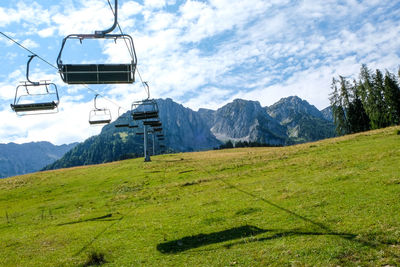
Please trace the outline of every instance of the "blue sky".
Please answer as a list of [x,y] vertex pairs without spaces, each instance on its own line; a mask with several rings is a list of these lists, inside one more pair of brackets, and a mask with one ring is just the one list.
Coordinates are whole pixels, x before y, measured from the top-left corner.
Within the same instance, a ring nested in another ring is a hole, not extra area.
[[[119,22],[125,33],[131,35],[134,39],[138,59],[138,67],[143,79],[149,83],[153,98],[170,98],[195,110],[199,108],[217,108],[237,98],[260,101],[263,106],[271,105],[283,97],[297,95],[321,109],[329,105],[328,97],[332,78],[341,75],[356,78],[361,64],[365,63],[372,69],[378,68],[396,73],[400,63],[400,2],[379,0],[295,0],[219,0],[197,1],[159,0],[119,0]],[[32,79],[53,81],[58,87],[61,100],[59,113],[51,115],[17,117],[10,109],[17,85],[25,79],[25,70],[28,53],[0,36],[0,143],[39,141],[48,141],[58,144],[80,141],[100,132],[101,128],[88,126],[88,115],[93,106],[94,90],[108,97],[99,100],[99,106],[110,108],[116,118],[119,106],[129,109],[132,102],[146,97],[140,82],[130,85],[89,86],[92,90],[80,85],[70,86],[64,85],[55,69],[37,59],[32,62]],[[112,24],[112,14],[106,0],[35,0],[0,1],[0,30],[20,42],[54,65],[63,39],[67,35],[73,33],[89,33],[107,28]],[[65,54],[64,61],[85,62],[120,62],[130,58],[124,44],[88,41],[83,44],[75,43],[68,47],[80,52]]]

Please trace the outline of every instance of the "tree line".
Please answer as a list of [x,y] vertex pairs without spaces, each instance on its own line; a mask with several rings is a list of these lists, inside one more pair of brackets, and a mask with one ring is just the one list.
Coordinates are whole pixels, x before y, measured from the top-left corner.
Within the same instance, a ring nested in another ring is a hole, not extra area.
[[[400,92],[399,81],[396,76],[388,71],[384,74],[378,69],[373,73],[366,65],[362,65],[360,70],[359,79],[351,81],[340,75],[338,79],[333,78],[331,89],[330,100],[334,122],[336,127],[336,134],[342,135],[386,127],[400,124]],[[398,74],[400,78],[400,69]]]
[[231,140],[229,140],[222,144],[217,148],[215,148],[215,150],[218,149],[237,148],[248,147],[280,147],[284,145],[273,145],[265,143],[263,143],[255,141],[239,141],[235,142]]

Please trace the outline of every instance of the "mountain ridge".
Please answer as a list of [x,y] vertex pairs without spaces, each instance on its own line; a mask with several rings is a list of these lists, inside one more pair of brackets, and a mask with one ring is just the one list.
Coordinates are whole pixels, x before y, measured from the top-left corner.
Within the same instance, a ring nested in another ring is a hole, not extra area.
[[66,144],[57,146],[45,141],[41,141],[39,142],[32,142],[21,144],[17,144],[12,142],[5,144],[0,144],[0,178],[3,178],[18,175],[39,171],[44,167],[59,159],[68,151],[77,145],[79,143]]
[[[282,99],[270,107],[264,107],[257,101],[237,99],[215,110],[201,108],[197,112],[169,99],[156,99],[160,112],[160,119],[163,126],[165,137],[164,143],[168,152],[188,152],[215,149],[228,140],[235,142],[242,141],[255,142],[270,145],[287,145],[318,140],[334,136],[334,124],[324,119],[324,115],[314,106],[298,97],[287,97]],[[103,127],[101,133],[86,140],[67,153],[60,159],[44,169],[52,169],[101,163],[133,157],[143,157],[143,136],[135,134],[134,130],[115,128],[115,124],[119,119],[114,122]],[[149,143],[149,152],[152,153],[153,140],[150,134]],[[154,148],[160,152],[160,143],[155,139]]]

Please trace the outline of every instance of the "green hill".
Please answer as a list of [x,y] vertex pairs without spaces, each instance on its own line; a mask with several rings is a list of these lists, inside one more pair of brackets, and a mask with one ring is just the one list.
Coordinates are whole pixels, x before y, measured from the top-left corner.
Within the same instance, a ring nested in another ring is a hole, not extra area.
[[128,160],[99,165],[51,171],[0,180],[0,266],[86,266],[97,263],[103,263],[108,266],[258,266],[272,265],[279,266],[395,266],[400,264],[400,126],[381,130],[294,146],[275,148],[249,148],[156,156],[151,163],[144,163],[142,159]]

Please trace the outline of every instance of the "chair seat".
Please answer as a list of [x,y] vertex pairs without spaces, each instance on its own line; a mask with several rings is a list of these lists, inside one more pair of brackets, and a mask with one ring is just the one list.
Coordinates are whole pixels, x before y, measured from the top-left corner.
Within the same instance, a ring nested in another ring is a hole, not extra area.
[[111,122],[111,121],[110,119],[106,119],[104,120],[90,120],[89,123],[94,125],[99,124],[107,124]]
[[139,112],[135,111],[132,115],[134,120],[141,120],[157,118],[158,116],[158,112],[154,111],[143,112]]
[[32,111],[51,110],[57,108],[57,104],[53,101],[51,102],[36,103],[24,104],[14,104],[16,105],[11,104],[11,108],[16,112],[25,112]]
[[122,124],[115,124],[115,127],[118,128],[129,127],[129,126],[128,122],[127,124],[120,123]]
[[62,80],[66,83],[71,84],[122,84],[126,83],[129,84],[134,82],[134,74],[135,70],[133,64],[65,64],[60,66],[60,72]]

